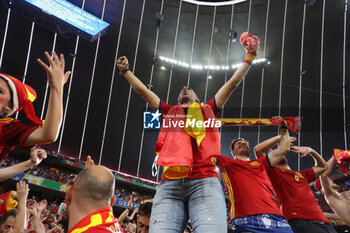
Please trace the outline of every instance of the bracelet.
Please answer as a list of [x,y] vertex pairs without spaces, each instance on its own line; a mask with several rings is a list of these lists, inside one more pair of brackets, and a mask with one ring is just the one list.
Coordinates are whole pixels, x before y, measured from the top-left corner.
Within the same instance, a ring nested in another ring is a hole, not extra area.
[[244,60],[243,59],[243,63],[247,63],[247,64],[251,65],[253,61],[257,55],[256,51],[248,51]]
[[120,73],[118,74],[122,75],[126,73],[128,71],[130,71],[130,67],[128,63],[127,65],[126,65],[120,69]]

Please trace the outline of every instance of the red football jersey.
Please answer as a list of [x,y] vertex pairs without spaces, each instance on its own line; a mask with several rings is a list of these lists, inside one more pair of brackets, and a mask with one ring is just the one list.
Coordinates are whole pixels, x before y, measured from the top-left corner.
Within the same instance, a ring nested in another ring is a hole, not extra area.
[[119,224],[117,219],[116,219],[112,222],[111,222],[103,224],[98,225],[90,228],[84,231],[84,232],[89,233],[123,233],[123,231]]
[[287,220],[296,219],[307,219],[312,220],[323,221],[329,223],[328,219],[324,215],[316,199],[315,198],[309,185],[309,183],[316,179],[314,171],[312,168],[298,172],[295,172],[291,170],[274,167],[269,169],[268,172],[270,179],[276,193],[284,216]]
[[112,207],[105,207],[90,214],[86,216],[82,219],[67,232],[70,233],[79,233],[83,232],[100,233],[123,233],[122,229],[118,223],[118,219],[115,219],[113,213]]
[[[216,167],[213,162],[207,163],[202,163],[197,159],[200,158],[200,153],[201,153],[198,148],[196,140],[193,138],[191,138],[191,142],[193,151],[193,166],[191,174],[187,177],[185,178],[204,178],[211,177],[216,176],[214,177],[220,178],[219,177],[216,171]],[[205,103],[211,107],[215,116],[219,115],[219,111],[216,106],[215,102],[215,98],[213,98],[207,102]],[[166,102],[161,101],[160,106],[160,110],[162,114],[162,115],[166,115],[169,110],[172,106],[165,103]],[[162,176],[162,179],[169,180],[164,176]]]
[[238,159],[232,159],[221,155],[218,159],[218,164],[226,186],[229,196],[230,205],[231,209],[230,213],[231,219],[244,216],[259,214],[275,214],[282,215],[282,213],[278,206],[271,183],[266,172],[266,167],[269,167],[269,163],[266,157],[261,158],[249,161],[245,161]]
[[19,121],[11,118],[0,118],[0,161],[2,161],[14,147],[19,146],[25,146],[23,144],[26,139],[34,130],[38,128],[38,126],[32,126],[23,124]]

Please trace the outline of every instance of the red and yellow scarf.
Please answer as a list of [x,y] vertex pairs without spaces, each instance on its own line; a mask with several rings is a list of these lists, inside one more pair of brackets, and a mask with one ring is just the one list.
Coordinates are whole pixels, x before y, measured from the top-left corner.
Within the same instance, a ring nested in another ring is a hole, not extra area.
[[218,118],[215,120],[221,121],[223,126],[224,125],[229,125],[227,126],[236,125],[247,125],[245,126],[254,125],[275,125],[275,126],[279,125],[284,121],[286,122],[287,126],[292,132],[296,132],[296,133],[300,132],[301,126],[301,117],[290,117],[278,118],[274,117],[272,118]]

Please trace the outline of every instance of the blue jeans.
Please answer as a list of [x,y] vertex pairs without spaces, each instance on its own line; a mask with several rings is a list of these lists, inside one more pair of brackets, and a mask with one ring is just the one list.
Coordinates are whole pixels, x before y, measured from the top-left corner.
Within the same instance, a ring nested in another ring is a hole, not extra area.
[[225,200],[221,185],[217,177],[208,177],[210,178],[193,179],[187,179],[187,178],[176,180],[163,180],[159,185],[155,196],[151,214],[150,225],[150,233],[183,233],[189,218],[195,233],[227,233],[227,218]]

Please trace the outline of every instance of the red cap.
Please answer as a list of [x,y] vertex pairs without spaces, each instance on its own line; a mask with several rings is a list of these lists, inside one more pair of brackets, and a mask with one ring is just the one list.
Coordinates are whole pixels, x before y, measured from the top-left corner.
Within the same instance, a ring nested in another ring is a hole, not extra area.
[[13,110],[6,116],[9,116],[23,109],[25,114],[29,121],[36,125],[42,126],[43,122],[43,121],[36,116],[34,108],[32,104],[32,103],[36,98],[37,96],[35,91],[29,86],[23,83],[17,79],[11,76],[6,74],[0,73],[0,77],[7,81],[12,92],[12,94]]

